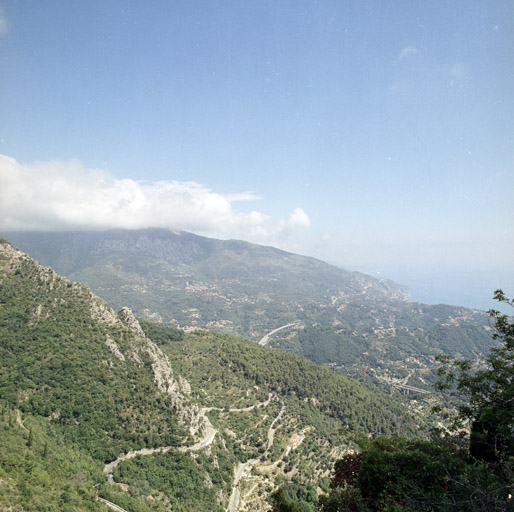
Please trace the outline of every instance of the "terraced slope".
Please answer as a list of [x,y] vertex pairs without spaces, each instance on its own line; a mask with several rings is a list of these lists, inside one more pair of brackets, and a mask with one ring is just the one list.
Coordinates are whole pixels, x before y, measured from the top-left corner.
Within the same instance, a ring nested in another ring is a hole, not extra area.
[[131,311],[124,308],[117,314],[85,286],[69,281],[0,240],[0,423],[5,441],[0,450],[0,506],[8,510],[98,510],[97,495],[129,511],[166,510],[238,510],[246,503],[247,510],[259,510],[279,483],[294,478],[312,494],[331,468],[332,461],[345,449],[345,439],[337,432],[343,427],[370,432],[413,432],[413,420],[394,399],[300,358],[224,334],[204,332],[188,333],[143,322],[143,330]]

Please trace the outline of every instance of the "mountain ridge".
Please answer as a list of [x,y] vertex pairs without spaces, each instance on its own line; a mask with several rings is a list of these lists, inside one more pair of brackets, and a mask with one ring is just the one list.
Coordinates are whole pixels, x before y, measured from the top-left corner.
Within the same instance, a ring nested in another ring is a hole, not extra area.
[[[0,240],[0,412],[0,426],[7,442],[0,447],[0,504],[19,510],[40,510],[43,499],[52,496],[48,511],[66,510],[74,502],[77,510],[99,510],[93,501],[96,494],[129,510],[146,512],[152,509],[145,501],[148,495],[157,496],[159,510],[221,512],[242,488],[253,500],[252,510],[259,510],[278,483],[298,473],[299,484],[315,494],[316,483],[327,475],[334,460],[342,454],[349,440],[336,433],[342,426],[369,432],[377,426],[384,432],[415,432],[415,421],[393,396],[319,367],[310,361],[223,334],[200,331],[189,334],[178,331],[162,332],[158,348],[129,309],[116,312],[84,285],[68,280]],[[116,467],[101,474],[101,465],[109,461],[119,461]],[[18,462],[19,443],[27,464]],[[64,465],[58,451],[73,459]],[[302,443],[288,443],[293,435],[300,436]],[[105,475],[124,487],[107,484]],[[241,469],[240,479],[233,477]]]
[[294,328],[281,331],[270,338],[270,346],[304,356],[319,364],[329,365],[338,372],[384,382],[408,379],[411,386],[429,388],[435,380],[435,358],[440,352],[467,357],[482,357],[491,346],[490,320],[485,312],[454,306],[422,304],[406,300],[406,289],[395,283],[344,270],[315,259],[240,241],[215,240],[185,232],[174,232],[162,229],[83,232],[10,233],[13,242],[46,264],[68,271],[67,278],[85,283],[117,309],[128,305],[138,317],[188,329],[214,329],[241,335],[256,341],[281,326],[295,324]]
[[[109,387],[126,373],[125,366],[133,373],[146,374],[145,364],[149,365],[153,381],[159,392],[168,397],[171,410],[177,411],[180,424],[194,425],[198,410],[194,407],[186,407],[188,383],[177,380],[167,358],[157,346],[147,338],[130,310],[124,307],[118,315],[105,301],[94,295],[85,285],[72,282],[60,276],[49,267],[43,266],[6,242],[0,239],[0,270],[2,298],[2,324],[3,330],[2,349],[6,362],[11,364],[28,390],[27,400],[33,408],[46,416],[58,418],[82,414],[73,403],[66,403],[63,396],[52,396],[52,388],[55,384],[52,370],[64,370],[70,378],[84,371],[79,362],[72,364],[60,361],[60,353],[78,349],[88,343],[92,343],[94,359],[84,359],[90,366],[97,365],[95,370],[99,375],[112,372],[112,376],[104,379],[104,393],[109,393]],[[19,350],[25,338],[34,352],[44,354],[41,358],[50,360],[51,365],[45,368],[40,361],[29,354],[25,357],[25,367],[21,367]],[[56,360],[57,366],[53,367],[52,360]],[[76,431],[79,437],[85,433]],[[198,431],[196,426],[191,433]]]
[[[391,293],[394,298],[406,299],[406,287],[387,279],[373,277],[356,271],[349,271],[310,256],[303,256],[270,246],[264,246],[240,240],[223,240],[205,237],[184,231],[177,231],[160,228],[148,228],[131,230],[115,229],[104,231],[17,232],[11,231],[4,235],[16,245],[30,253],[47,265],[53,263],[52,267],[58,272],[66,275],[75,272],[86,265],[93,265],[101,261],[104,256],[114,253],[123,254],[129,253],[139,257],[148,256],[174,264],[197,264],[205,260],[217,250],[231,251],[237,254],[249,255],[250,250],[265,256],[269,254],[291,259],[292,265],[307,264],[312,270],[320,265],[347,276],[357,276],[362,282],[380,284],[384,295]],[[89,256],[86,264],[82,261],[85,253]],[[59,254],[55,254],[56,248]]]

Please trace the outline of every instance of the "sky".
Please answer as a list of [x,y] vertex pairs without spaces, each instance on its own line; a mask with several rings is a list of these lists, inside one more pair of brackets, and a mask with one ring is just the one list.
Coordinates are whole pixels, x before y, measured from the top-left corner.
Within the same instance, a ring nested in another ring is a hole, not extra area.
[[0,0],[0,232],[6,239],[10,230],[49,230],[166,227],[224,239],[237,238],[281,248],[410,285],[413,300],[448,303],[488,309],[493,290],[499,287],[514,296],[514,3],[510,0],[353,1],[349,0],[150,0],[146,1],[100,0]]

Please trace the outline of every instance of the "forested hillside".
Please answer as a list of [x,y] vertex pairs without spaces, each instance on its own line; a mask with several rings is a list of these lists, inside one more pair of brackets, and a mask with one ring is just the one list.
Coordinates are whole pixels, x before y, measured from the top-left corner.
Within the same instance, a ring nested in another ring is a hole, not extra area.
[[85,286],[66,280],[1,240],[0,247],[0,378],[2,445],[0,456],[0,503],[11,510],[66,510],[99,510],[96,496],[104,497],[129,511],[162,510],[220,511],[246,503],[248,510],[261,510],[273,490],[284,481],[308,497],[326,487],[333,462],[348,448],[348,440],[339,430],[410,435],[416,431],[415,419],[392,397],[302,359],[225,334],[202,331],[187,333],[177,329],[142,321],[143,330],[128,308],[117,314]]
[[50,269],[42,267],[26,256],[17,252],[3,242],[1,258],[0,321],[2,376],[0,383],[1,395],[11,406],[18,406],[22,412],[38,415],[64,427],[68,438],[84,447],[96,458],[107,461],[127,449],[166,443],[175,444],[187,433],[177,425],[177,413],[173,397],[163,392],[154,383],[154,375],[149,369],[154,361],[144,339],[135,332],[102,301],[96,297],[84,286],[61,278]]
[[[203,389],[207,382],[214,381],[220,386],[217,400],[227,402],[225,391],[236,388],[246,390],[249,385],[256,385],[285,397],[293,397],[303,403],[336,419],[353,431],[398,434],[412,434],[416,431],[411,422],[406,421],[404,408],[393,398],[374,387],[367,386],[299,357],[252,343],[245,339],[227,335],[198,331],[185,334],[183,339],[165,342],[162,348],[172,361],[174,366],[192,383],[193,389]],[[152,328],[150,322],[141,322],[144,330]],[[197,398],[203,399],[201,392]],[[211,394],[211,400],[217,395]]]
[[[193,410],[188,413],[187,400],[178,387],[173,394],[162,387],[173,382],[173,373],[163,374],[164,368],[155,368],[159,351],[134,328],[129,311],[118,316],[86,287],[70,281],[39,265],[1,239],[0,246],[0,388],[1,405],[0,493],[2,509],[17,511],[103,510],[95,501],[96,494],[110,494],[102,470],[103,463],[130,449],[183,443],[187,439]],[[149,511],[143,503],[132,502],[130,511]]]
[[240,334],[257,341],[275,328],[294,323],[294,328],[277,333],[269,339],[270,345],[308,358],[319,364],[328,364],[339,372],[349,375],[377,379],[384,384],[401,381],[415,386],[432,388],[435,356],[441,352],[468,357],[483,357],[491,345],[491,325],[485,312],[444,305],[433,306],[408,302],[406,289],[395,283],[356,272],[349,272],[318,260],[240,241],[223,241],[162,229],[116,230],[100,232],[8,233],[9,238],[25,251],[72,279],[88,284],[97,293],[116,307],[129,306],[139,317],[171,324],[184,328],[207,328]]
[[[326,490],[334,461],[351,446],[348,435],[357,432],[376,435],[402,434],[411,437],[420,431],[415,417],[405,412],[405,407],[396,398],[321,367],[307,360],[226,334],[202,331],[179,333],[176,329],[141,321],[142,328],[148,333],[153,333],[175,368],[191,382],[193,397],[208,410],[209,418],[218,430],[219,444],[213,443],[211,451],[218,459],[221,468],[223,450],[219,451],[222,445],[228,447],[246,468],[246,475],[239,481],[239,489],[249,510],[258,510],[267,504],[270,491],[280,485],[294,491],[306,511],[316,510],[317,492]],[[160,475],[167,462],[157,459],[124,465],[117,476],[123,481],[136,480],[150,471]],[[270,429],[274,429],[272,446],[269,443]],[[168,483],[161,480],[159,488],[166,488]]]

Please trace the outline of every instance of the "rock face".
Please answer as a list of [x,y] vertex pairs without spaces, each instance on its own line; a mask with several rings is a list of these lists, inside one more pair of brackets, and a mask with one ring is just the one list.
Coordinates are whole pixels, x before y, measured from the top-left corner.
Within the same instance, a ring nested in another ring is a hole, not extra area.
[[121,352],[116,342],[108,335],[106,337],[106,344],[113,354],[121,361],[125,361],[125,357]]
[[113,309],[108,306],[106,302],[91,294],[91,317],[96,320],[107,325],[111,326],[115,326],[119,321]]
[[124,307],[119,311],[118,315],[122,321],[123,321],[128,325],[130,329],[142,336],[145,337],[145,334],[138,321],[129,307]]
[[15,248],[4,240],[0,238],[0,247],[1,251],[0,256],[0,272],[7,274],[14,274],[21,266],[21,261],[28,258],[25,254]]
[[169,396],[172,404],[178,415],[179,423],[189,428],[191,434],[195,435],[202,425],[199,415],[199,409],[197,405],[191,403],[187,396],[191,391],[191,387],[188,381],[182,377],[176,378],[168,358],[156,344],[147,338],[138,321],[131,310],[124,306],[117,315],[108,304],[92,294],[92,303],[91,314],[97,320],[109,326],[123,330],[129,330],[130,335],[125,335],[125,340],[128,344],[128,354],[124,354],[121,349],[111,337],[107,336],[106,343],[111,352],[122,362],[128,357],[140,365],[143,364],[144,359],[149,359],[153,372],[154,382],[158,389]]
[[141,355],[146,355],[150,360],[154,376],[154,381],[160,391],[169,395],[172,403],[177,410],[181,424],[190,424],[190,430],[193,435],[196,433],[199,427],[199,410],[196,405],[188,404],[188,400],[186,396],[191,393],[191,387],[188,381],[182,377],[175,378],[174,373],[168,358],[157,345],[145,336],[144,332],[132,311],[128,307],[123,307],[118,314],[119,319],[128,326],[134,335],[131,345],[133,359],[141,359]]
[[117,314],[106,302],[98,297],[86,286],[72,282],[56,274],[52,269],[43,266],[0,238],[0,283],[2,276],[25,272],[30,275],[34,293],[37,297],[37,287],[43,284],[56,296],[51,299],[42,292],[41,300],[34,304],[33,311],[30,318],[30,323],[35,324],[49,319],[58,321],[59,307],[65,307],[69,303],[79,304],[83,311],[87,311],[93,322],[107,326],[109,334],[103,334],[106,346],[115,358],[107,365],[112,367],[113,361],[123,365],[129,360],[142,367],[145,361],[150,361],[154,382],[159,391],[168,395],[172,405],[176,410],[179,423],[188,428],[193,435],[197,433],[202,425],[198,407],[190,402],[191,385],[182,377],[175,377],[169,359],[151,339],[147,338],[132,311],[125,307]]

